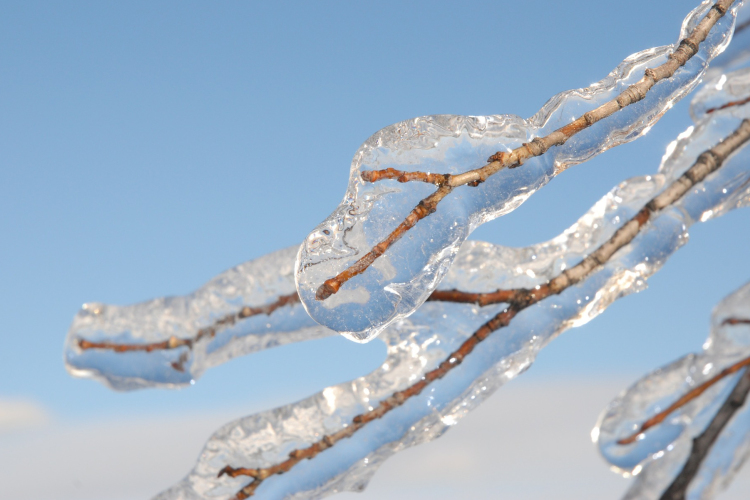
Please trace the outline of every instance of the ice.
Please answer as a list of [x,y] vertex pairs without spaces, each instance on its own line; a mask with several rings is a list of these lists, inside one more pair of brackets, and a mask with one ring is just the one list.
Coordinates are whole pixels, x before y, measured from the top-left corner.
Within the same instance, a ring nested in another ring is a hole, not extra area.
[[[689,192],[672,207],[656,213],[641,233],[589,278],[520,312],[507,327],[489,336],[457,366],[417,394],[310,460],[303,460],[285,473],[265,479],[255,493],[255,498],[320,498],[342,490],[362,490],[381,462],[399,450],[438,437],[502,385],[530,367],[540,349],[566,329],[588,322],[619,297],[645,288],[647,279],[687,240],[687,229],[695,222],[707,220],[750,202],[750,151],[746,148],[731,156],[719,170]],[[353,423],[352,418],[375,407],[393,393],[409,387],[442,362],[485,321],[504,308],[502,304],[480,308],[471,304],[427,302],[409,317],[396,320],[379,336],[387,347],[387,358],[381,367],[365,377],[331,387],[301,401],[230,422],[213,434],[200,455],[198,463],[185,479],[156,497],[162,499],[230,498],[252,480],[246,477],[216,476],[224,466],[256,468],[269,467],[287,459],[291,451],[309,446]],[[719,111],[704,117],[670,145],[657,174],[626,180],[600,200],[593,208],[561,235],[548,242],[524,248],[511,248],[474,241],[465,241],[440,288],[482,292],[519,287],[534,287],[574,265],[608,238],[645,203],[693,164],[698,153],[711,147],[750,114],[750,106]],[[671,439],[677,422],[659,433],[661,443]],[[726,352],[716,347],[724,360],[741,356],[733,347]],[[726,76],[732,83],[746,77],[742,73]],[[750,336],[734,337],[733,343],[750,342]],[[607,428],[601,427],[600,444],[608,439]],[[652,457],[649,451],[641,451],[641,455]],[[687,369],[678,363],[676,371]]]
[[703,77],[704,81],[718,81],[719,75],[730,73],[747,66],[750,61],[750,10],[746,3],[738,8],[736,23],[736,30],[733,35],[732,40],[728,47],[712,61],[710,66]]
[[[598,446],[605,458],[618,470],[626,474],[637,474],[637,478],[625,498],[657,499],[683,467],[692,446],[692,439],[702,433],[732,389],[743,372],[728,377],[705,392],[699,397],[672,414],[662,423],[644,433],[642,438],[630,445],[618,445],[617,440],[637,430],[642,422],[670,404],[689,390],[714,376],[725,368],[750,355],[750,325],[732,325],[723,323],[728,318],[750,318],[750,282],[720,302],[713,312],[711,323],[711,333],[701,353],[688,355],[653,372],[637,382],[611,403],[603,413],[594,432],[598,437]],[[750,449],[750,405],[746,405],[737,412],[724,429],[704,460],[697,476],[691,484],[687,499],[711,498],[728,483],[747,457]]]
[[[357,150],[351,166],[348,188],[340,206],[308,235],[298,252],[296,268],[297,289],[307,311],[316,321],[358,342],[368,342],[387,326],[411,314],[440,283],[470,232],[485,222],[512,211],[560,172],[607,149],[631,141],[646,132],[672,105],[695,87],[711,60],[725,48],[730,39],[739,2],[714,27],[696,55],[671,78],[658,83],[643,100],[629,106],[576,135],[561,147],[553,147],[544,155],[527,160],[520,168],[504,169],[476,187],[458,187],[441,202],[435,212],[420,221],[361,274],[344,283],[339,292],[324,300],[316,300],[316,292],[325,281],[352,265],[399,225],[420,200],[436,190],[434,185],[418,182],[401,183],[394,180],[364,182],[362,172],[390,168],[401,170],[456,174],[485,165],[488,157],[499,151],[508,151],[547,134],[613,98],[643,76],[645,69],[661,65],[678,44],[648,49],[628,57],[604,79],[586,88],[563,92],[550,99],[537,114],[526,120],[514,115],[470,116],[443,115],[422,117],[394,124],[374,134]],[[678,40],[686,36],[712,5],[707,0],[688,15],[684,21]]]
[[[436,438],[502,385],[529,367],[540,349],[567,328],[588,322],[620,296],[644,289],[648,278],[686,241],[690,224],[711,219],[750,202],[750,151],[743,149],[671,208],[658,212],[635,240],[584,281],[521,312],[508,327],[491,335],[444,377],[431,383],[425,390],[312,459],[302,461],[285,474],[267,478],[256,492],[256,498],[319,498],[340,490],[361,490],[383,460],[400,449]],[[88,303],[75,318],[66,342],[65,361],[74,375],[91,376],[118,389],[189,384],[208,368],[232,358],[272,346],[334,334],[311,320],[294,297],[295,249],[285,249],[229,270],[189,296],[158,299],[127,307]],[[264,467],[283,461],[290,452],[350,425],[354,416],[367,411],[395,392],[414,384],[455,350],[476,328],[504,307],[428,302],[409,317],[401,317],[386,328],[380,338],[387,345],[387,359],[379,369],[360,379],[324,389],[306,400],[230,422],[213,434],[188,477],[157,497],[161,499],[229,498],[251,480],[216,475],[225,466]],[[691,105],[696,123],[671,144],[656,174],[622,182],[565,232],[549,242],[517,249],[468,240],[460,248],[440,287],[480,292],[519,287],[534,287],[576,264],[694,162],[697,155],[731,132],[750,112],[750,104],[706,113],[715,104],[750,97],[748,69],[709,80]],[[606,450],[621,469],[640,473],[631,497],[650,498],[679,467],[688,450],[690,434],[705,424],[735,379],[729,379],[698,400],[628,451]],[[748,354],[750,337],[747,327],[718,325],[727,316],[716,313],[710,341],[702,355],[686,358],[657,373],[645,386],[654,399],[637,399],[630,428],[649,411],[684,389],[687,380],[695,381]],[[694,488],[697,492],[709,491],[728,479],[746,455],[749,412],[744,409],[723,433]],[[275,304],[276,309],[242,316],[241,311]],[[600,445],[611,439],[604,425],[599,430]],[[384,263],[378,269],[385,274],[399,271]],[[698,358],[713,355],[710,368]],[[719,309],[741,306],[725,301]],[[154,347],[133,351],[133,345]]]
[[[703,431],[738,380],[739,374],[728,377],[679,410],[669,415],[664,422],[646,431],[633,444],[621,445],[617,441],[635,432],[646,419],[667,407],[689,390],[714,376],[726,367],[750,355],[750,330],[749,326],[722,324],[729,317],[750,318],[750,283],[720,302],[714,311],[711,323],[711,333],[701,353],[688,355],[646,376],[624,392],[605,409],[593,433],[603,456],[622,474],[639,476],[625,498],[657,499],[682,468],[690,452],[692,439]],[[698,91],[691,104],[691,115],[699,123],[668,147],[669,155],[665,158],[659,172],[668,175],[676,169],[681,170],[679,158],[698,152],[703,142],[716,140],[740,121],[750,116],[750,104],[718,109],[727,102],[742,102],[750,96],[750,67],[725,74],[717,74]],[[688,493],[688,498],[710,498],[725,485],[747,457],[750,427],[750,412],[746,406],[735,415],[711,449]],[[684,199],[683,207],[691,220],[708,220],[732,209],[750,204],[750,177],[745,166],[744,171],[722,170],[702,184],[703,196]],[[729,163],[748,162],[746,151],[740,151]],[[707,207],[718,193],[724,199],[712,208]]]
[[[96,303],[86,303],[74,318],[66,340],[64,358],[68,371],[77,376],[93,377],[116,389],[127,390],[150,386],[172,387],[186,385],[197,379],[207,369],[233,358],[270,347],[327,336],[334,333],[311,320],[297,300],[293,277],[293,268],[296,248],[288,248],[267,255],[224,272],[193,293],[183,297],[164,297],[129,306],[119,306]],[[215,336],[205,335],[191,345],[145,351],[116,352],[112,349],[81,349],[80,341],[114,343],[125,346],[147,346],[178,339],[195,339],[199,331],[212,326],[221,318],[234,316],[245,306],[264,306],[288,295],[295,296],[295,301],[268,314],[257,314],[216,329]]]

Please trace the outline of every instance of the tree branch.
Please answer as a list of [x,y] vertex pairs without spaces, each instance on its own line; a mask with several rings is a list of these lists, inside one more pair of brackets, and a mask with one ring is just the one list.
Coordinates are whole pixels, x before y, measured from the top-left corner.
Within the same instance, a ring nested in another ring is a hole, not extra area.
[[750,97],[747,98],[727,103],[718,107],[710,108],[706,110],[706,114],[710,114],[716,111],[722,110],[731,107],[743,105],[750,102]]
[[[508,306],[480,327],[436,368],[424,374],[420,381],[380,401],[377,407],[354,417],[349,425],[337,432],[326,436],[308,447],[292,451],[287,459],[275,465],[264,468],[237,468],[227,465],[218,474],[219,478],[225,474],[232,477],[243,476],[251,477],[252,481],[235,494],[233,500],[243,500],[253,495],[262,482],[271,476],[287,472],[303,459],[310,459],[344,439],[350,437],[369,422],[380,418],[409,399],[418,395],[432,382],[441,378],[458,365],[484,340],[494,332],[508,325],[518,313],[549,296],[558,294],[581,281],[607,262],[619,250],[631,242],[653,215],[676,202],[694,186],[720,167],[725,159],[750,139],[750,120],[743,120],[739,127],[717,145],[701,154],[689,169],[643,207],[637,214],[614,233],[611,238],[577,264],[546,283],[533,288],[508,291],[512,296],[495,297],[502,302],[509,302]],[[461,299],[472,302],[483,294],[472,294],[451,290],[443,293],[443,297]]]
[[[187,338],[179,338],[171,335],[167,340],[149,343],[122,343],[107,341],[97,342],[88,340],[80,337],[76,340],[78,347],[82,350],[96,349],[109,350],[119,353],[132,352],[147,352],[176,349],[182,347],[190,349],[203,338],[213,338],[218,331],[231,326],[244,319],[263,314],[270,315],[281,307],[291,306],[300,302],[299,294],[295,293],[280,296],[274,301],[263,306],[244,306],[238,312],[225,315],[209,326],[199,329],[194,336]],[[510,303],[518,300],[528,291],[524,289],[511,289],[485,293],[474,293],[455,290],[445,291],[437,290],[432,293],[427,301],[437,301],[463,303],[474,303],[480,306],[485,306],[505,302]],[[175,368],[181,371],[179,362]]]
[[509,152],[498,152],[491,156],[485,166],[454,175],[450,174],[439,175],[413,171],[410,178],[405,177],[405,173],[392,169],[379,170],[361,173],[363,180],[372,182],[383,179],[397,179],[401,182],[416,180],[432,182],[439,177],[443,178],[435,192],[421,201],[392,233],[356,262],[336,276],[325,281],[316,291],[316,300],[324,300],[336,293],[345,282],[364,271],[391,246],[422,219],[437,210],[437,206],[454,188],[465,185],[477,186],[491,176],[503,169],[520,167],[528,159],[542,155],[552,147],[563,145],[573,136],[601,120],[634,103],[643,99],[654,85],[664,79],[672,77],[679,68],[698,52],[699,47],[715,24],[728,10],[735,0],[718,0],[688,36],[682,40],[676,50],[668,56],[667,62],[655,68],[646,69],[642,80],[630,86],[617,97],[591,111],[587,112],[567,125],[556,130],[544,137],[538,137]]
[[471,303],[480,306],[485,306],[500,303],[512,303],[520,301],[529,290],[519,288],[517,289],[499,289],[493,292],[481,293],[467,292],[456,290],[436,290],[428,297],[427,301],[455,302],[456,303]]
[[750,324],[750,319],[736,318],[728,318],[728,319],[723,320],[722,325],[729,325],[746,324]]
[[[218,331],[231,326],[244,319],[263,314],[270,315],[279,308],[299,303],[299,295],[295,292],[290,294],[280,296],[273,302],[259,307],[244,306],[238,312],[225,315],[209,326],[200,329],[192,338],[179,338],[172,336],[165,341],[142,344],[133,344],[109,342],[94,342],[81,338],[77,339],[78,347],[83,350],[94,349],[107,349],[116,352],[127,352],[140,351],[151,352],[157,350],[168,350],[175,349],[185,346],[190,350],[198,342],[204,338],[213,338]],[[182,363],[172,363],[174,368],[181,372]]]
[[[750,365],[750,357],[747,357],[732,365],[724,369],[716,375],[687,392],[667,408],[645,421],[636,432],[623,439],[618,440],[617,444],[624,445],[631,444],[637,440],[638,436],[650,428],[663,422],[667,416],[703,394],[706,390],[726,377]],[[722,321],[721,325],[727,325],[750,324],[750,319],[731,317]]]
[[361,174],[362,179],[367,182],[375,182],[386,179],[394,179],[402,183],[413,181],[417,181],[429,183],[441,186],[448,182],[450,178],[450,174],[438,174],[419,172],[406,172],[391,168],[380,170],[363,171]]
[[618,440],[617,443],[621,445],[631,444],[637,440],[638,436],[647,430],[663,422],[667,416],[701,395],[709,388],[728,376],[750,365],[750,357],[748,357],[724,369],[715,376],[692,389],[686,393],[666,409],[658,413],[644,422],[636,432],[625,438]]
[[687,461],[680,472],[660,498],[660,500],[685,500],[689,485],[696,476],[703,461],[707,456],[718,437],[731,418],[745,403],[747,396],[750,391],[750,370],[746,370],[728,397],[724,402],[703,433],[694,439],[690,454]]

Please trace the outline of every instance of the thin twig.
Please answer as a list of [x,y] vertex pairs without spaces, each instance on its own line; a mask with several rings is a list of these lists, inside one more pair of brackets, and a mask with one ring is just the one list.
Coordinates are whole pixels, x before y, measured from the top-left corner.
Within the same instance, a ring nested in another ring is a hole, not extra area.
[[[235,494],[232,500],[243,500],[253,495],[262,482],[273,475],[286,473],[303,459],[310,459],[344,439],[350,437],[369,422],[380,418],[409,399],[418,395],[431,383],[443,377],[473,351],[475,347],[495,331],[508,325],[519,312],[546,298],[557,294],[578,283],[607,262],[615,253],[633,240],[652,215],[676,202],[686,193],[710,174],[718,169],[726,158],[750,139],[750,120],[744,120],[735,131],[717,145],[701,154],[689,169],[652,200],[631,219],[615,232],[611,238],[577,264],[546,283],[529,290],[521,289],[511,291],[512,297],[504,296],[509,305],[479,328],[436,368],[424,374],[420,381],[383,399],[374,409],[354,417],[351,423],[335,433],[325,436],[308,447],[292,451],[287,459],[273,466],[262,468],[235,468],[228,465],[220,470],[218,478],[225,474],[232,477],[245,476],[251,477],[252,481]],[[452,290],[443,293],[445,298],[462,298],[466,302],[474,302],[476,295]]]
[[[631,444],[637,440],[638,436],[654,426],[664,421],[666,417],[701,395],[709,388],[728,376],[750,365],[750,357],[747,357],[724,369],[713,377],[687,392],[667,408],[661,411],[644,422],[635,433],[617,441],[618,444],[623,445]],[[750,324],[750,319],[731,317],[722,321],[721,326],[727,325]]]
[[713,377],[687,392],[667,408],[645,421],[635,433],[625,438],[618,440],[617,444],[623,445],[630,444],[636,441],[639,436],[647,430],[663,422],[665,418],[701,395],[709,388],[728,376],[737,372],[750,365],[750,357],[748,357],[726,368]]
[[[232,326],[238,321],[262,314],[269,315],[279,308],[299,303],[299,295],[294,292],[290,294],[279,296],[274,302],[258,307],[245,306],[235,313],[228,314],[218,319],[211,325],[200,329],[192,338],[179,338],[172,336],[167,340],[159,342],[140,344],[117,343],[108,341],[100,342],[92,342],[79,337],[77,341],[79,348],[83,350],[94,349],[105,349],[117,352],[127,352],[140,351],[151,352],[157,350],[170,350],[185,346],[190,350],[198,342],[204,338],[213,338],[217,332],[225,328]],[[183,363],[172,364],[174,368],[180,371]]]
[[750,324],[750,319],[738,318],[728,318],[728,319],[723,320],[722,325],[729,325],[746,324]]
[[[414,180],[437,183],[439,189],[419,203],[392,233],[351,266],[332,278],[325,281],[316,291],[316,300],[324,300],[337,292],[343,284],[353,277],[363,272],[379,257],[419,221],[435,211],[438,205],[454,188],[465,185],[477,186],[502,169],[520,167],[528,159],[542,155],[552,147],[565,144],[571,137],[601,120],[634,103],[642,100],[657,82],[673,76],[677,70],[699,51],[699,47],[715,24],[728,10],[735,0],[718,0],[693,30],[668,57],[668,61],[655,68],[646,69],[641,80],[630,86],[617,97],[591,111],[544,137],[538,137],[509,152],[498,152],[491,156],[485,166],[454,175],[446,174],[440,175],[421,172],[410,172]],[[405,173],[391,169],[362,172],[362,180],[398,179],[405,178],[400,182],[406,182]],[[433,181],[438,178],[443,178],[439,183]]]
[[450,178],[449,174],[439,174],[420,172],[407,172],[391,168],[381,170],[364,171],[361,174],[362,179],[367,182],[375,182],[386,179],[393,179],[402,183],[414,181],[424,182],[434,184],[437,186],[443,186]]
[[731,107],[743,105],[750,102],[750,97],[735,101],[730,102],[717,107],[707,109],[705,114],[710,114],[716,111],[722,110]]
[[472,303],[482,307],[489,305],[500,303],[512,303],[521,300],[529,290],[521,288],[515,289],[499,289],[493,292],[480,293],[459,291],[460,290],[436,290],[428,297],[427,301],[455,302],[456,303]]
[[745,404],[750,388],[750,370],[746,370],[728,397],[724,402],[703,433],[694,439],[689,457],[682,469],[662,495],[659,500],[684,500],[690,484],[697,474],[703,461],[707,456],[718,437],[734,414]]
[[[203,338],[213,338],[219,330],[234,325],[237,321],[261,314],[269,315],[279,308],[293,305],[300,302],[299,296],[295,293],[279,296],[274,302],[258,307],[245,306],[235,313],[228,314],[215,321],[212,325],[201,329],[191,338],[180,338],[173,336],[164,341],[149,343],[120,343],[108,341],[96,342],[81,338],[77,339],[78,347],[83,350],[96,349],[110,350],[118,353],[133,352],[147,352],[176,349],[185,346],[190,349]],[[505,302],[509,303],[522,296],[525,290],[520,289],[500,290],[487,293],[477,293],[463,292],[456,290],[447,291],[435,290],[427,300],[434,301],[465,303],[475,303],[480,306],[485,306]],[[180,371],[185,359],[180,363],[173,363],[173,367]]]

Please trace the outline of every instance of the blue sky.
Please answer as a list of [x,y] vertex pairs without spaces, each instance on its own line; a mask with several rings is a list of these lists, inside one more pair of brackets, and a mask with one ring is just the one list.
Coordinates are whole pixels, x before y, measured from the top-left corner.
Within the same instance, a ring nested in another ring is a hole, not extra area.
[[[635,0],[624,9],[620,4],[492,2],[308,2],[0,2],[0,316],[3,328],[0,355],[0,400],[31,400],[56,420],[72,423],[132,415],[186,414],[214,409],[242,412],[267,404],[297,399],[328,385],[358,376],[378,365],[384,352],[378,341],[362,346],[337,338],[269,351],[216,368],[188,390],[116,394],[93,382],[70,379],[62,364],[62,342],[72,317],[83,302],[131,303],[157,296],[187,293],[226,268],[298,242],[341,201],[353,152],[372,132],[397,121],[426,114],[516,114],[528,118],[553,94],[600,80],[631,52],[676,41],[681,21],[695,2]],[[568,332],[548,347],[526,378],[635,376],[700,347],[708,332],[709,313],[716,302],[750,278],[746,252],[750,242],[750,212],[746,209],[692,228],[690,240],[650,282],[649,291],[623,299],[590,324]],[[668,142],[689,125],[686,101],[675,107],[647,136],[563,173],[512,215],[478,229],[472,238],[508,245],[526,245],[557,236],[621,179],[654,172]]]

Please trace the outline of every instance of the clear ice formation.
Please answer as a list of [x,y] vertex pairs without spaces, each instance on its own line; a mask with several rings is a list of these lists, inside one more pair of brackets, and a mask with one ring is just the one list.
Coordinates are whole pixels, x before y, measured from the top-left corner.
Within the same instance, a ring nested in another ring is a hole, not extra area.
[[200,330],[210,327],[219,319],[237,313],[244,305],[261,306],[277,301],[278,297],[296,293],[293,277],[296,248],[287,248],[235,267],[221,274],[188,296],[160,298],[129,306],[120,306],[91,303],[85,304],[75,317],[66,338],[64,357],[68,372],[79,377],[93,377],[116,390],[129,390],[144,387],[174,387],[187,385],[198,378],[205,370],[233,358],[271,347],[330,335],[335,333],[313,322],[298,302],[280,308],[270,315],[259,314],[218,329],[213,337],[205,336],[190,347],[184,346],[171,349],[154,349],[150,351],[119,352],[109,349],[80,349],[80,338],[92,342],[109,342],[124,345],[146,345],[168,341],[172,337],[180,339],[194,338]]
[[[379,465],[392,454],[407,447],[436,438],[497,389],[529,367],[541,348],[565,329],[587,323],[620,296],[645,289],[647,279],[688,239],[687,229],[696,221],[705,221],[750,203],[750,147],[733,154],[718,170],[671,207],[658,212],[635,239],[586,280],[519,313],[508,327],[491,335],[459,365],[416,396],[310,460],[303,460],[287,473],[264,480],[253,498],[320,498],[344,490],[362,490]],[[181,481],[155,497],[159,500],[229,498],[251,480],[216,475],[224,466],[264,468],[285,460],[292,450],[309,445],[347,425],[353,417],[373,407],[395,391],[410,386],[457,348],[478,326],[503,308],[503,304],[481,308],[473,305],[428,301],[409,317],[393,322],[380,337],[387,346],[387,358],[381,367],[365,377],[330,387],[301,401],[233,421],[220,428],[208,441],[194,469]],[[464,243],[441,286],[479,292],[501,288],[531,287],[544,282],[576,263],[606,240],[656,194],[685,171],[702,151],[710,148],[750,114],[750,105],[700,115],[701,119],[670,144],[657,174],[626,180],[605,196],[570,228],[553,240],[525,248],[511,248],[474,241]],[[715,80],[693,102],[696,109],[718,92],[738,97],[736,82],[747,77],[748,70],[728,77],[722,87]],[[723,363],[739,356],[730,342],[714,340],[712,347]],[[247,336],[227,339],[225,358],[235,350],[245,353]],[[672,392],[684,386],[686,362],[674,366],[678,373]],[[291,287],[291,274],[285,273],[278,279],[279,294]],[[284,266],[290,249],[267,257]],[[320,335],[320,331],[306,325],[298,337]],[[603,424],[598,441],[604,446],[610,429]],[[281,321],[293,308],[274,311]],[[623,468],[637,463],[616,456]],[[659,431],[659,435],[669,434],[678,422]],[[748,345],[740,336],[733,341],[738,346]],[[674,467],[668,459],[655,464]],[[750,88],[744,87],[744,96],[750,96]]]
[[[592,435],[598,437],[598,447],[605,458],[619,471],[638,476],[626,494],[625,499],[658,499],[682,468],[692,448],[692,439],[703,432],[744,371],[726,378],[684,407],[671,415],[659,425],[646,431],[643,438],[630,445],[617,445],[617,440],[636,431],[642,422],[670,404],[692,388],[711,378],[725,368],[750,355],[750,325],[727,325],[722,322],[729,318],[750,318],[750,282],[720,302],[713,312],[711,323],[711,333],[701,353],[688,355],[647,375],[625,391],[605,409]],[[688,491],[687,499],[711,499],[731,481],[732,477],[748,457],[750,449],[750,404],[746,403],[732,418],[722,432],[704,460]]]
[[[308,313],[318,322],[358,342],[368,342],[390,324],[411,314],[441,282],[463,243],[476,226],[512,211],[560,172],[617,145],[632,141],[647,131],[676,102],[695,87],[711,60],[729,44],[739,2],[712,29],[698,53],[671,78],[658,83],[643,99],[572,137],[568,142],[524,163],[520,168],[502,170],[477,187],[458,187],[441,202],[436,212],[421,220],[363,273],[347,281],[336,294],[324,300],[316,300],[317,287],[354,263],[392,232],[420,201],[435,190],[433,185],[418,182],[400,183],[392,179],[369,184],[360,178],[363,171],[393,168],[400,170],[455,174],[486,165],[487,157],[499,151],[509,151],[537,137],[544,136],[613,98],[642,77],[645,69],[663,64],[677,44],[644,50],[627,58],[603,80],[586,88],[563,92],[550,99],[537,114],[526,120],[514,115],[466,116],[445,115],[421,117],[391,125],[374,134],[357,150],[352,163],[347,191],[339,207],[310,233],[300,247],[296,267],[297,290]],[[685,18],[678,39],[685,38],[713,4],[706,0]]]

